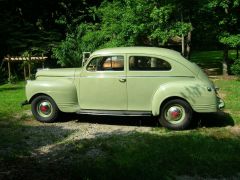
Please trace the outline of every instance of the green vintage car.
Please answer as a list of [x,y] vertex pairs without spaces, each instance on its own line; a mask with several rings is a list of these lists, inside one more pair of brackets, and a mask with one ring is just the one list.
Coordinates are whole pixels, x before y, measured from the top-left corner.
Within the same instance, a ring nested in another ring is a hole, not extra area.
[[37,72],[35,80],[27,82],[26,89],[27,103],[31,104],[33,114],[38,121],[45,122],[52,122],[56,120],[61,112],[69,112],[83,114],[113,115],[120,116],[158,116],[160,122],[164,127],[177,130],[187,128],[191,121],[193,112],[202,113],[216,112],[225,105],[217,95],[216,89],[205,73],[195,64],[187,60],[179,53],[175,51],[163,48],[141,47],[122,47],[120,48],[112,48],[99,50],[92,53],[82,68],[60,69],[44,69]]

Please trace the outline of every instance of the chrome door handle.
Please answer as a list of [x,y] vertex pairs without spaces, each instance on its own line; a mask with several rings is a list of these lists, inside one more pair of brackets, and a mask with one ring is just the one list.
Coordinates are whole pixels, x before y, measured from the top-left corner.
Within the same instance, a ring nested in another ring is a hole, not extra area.
[[120,77],[119,82],[126,82],[126,78],[121,78]]

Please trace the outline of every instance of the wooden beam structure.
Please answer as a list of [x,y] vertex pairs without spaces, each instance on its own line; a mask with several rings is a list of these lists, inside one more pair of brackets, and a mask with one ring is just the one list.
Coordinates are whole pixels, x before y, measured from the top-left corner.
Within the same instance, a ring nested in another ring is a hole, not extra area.
[[[47,59],[47,57],[42,55],[43,56],[30,56],[26,57],[18,56],[10,56],[4,57],[3,61],[7,62],[8,66],[8,81],[11,82],[11,63],[20,62],[27,62],[28,66],[28,77],[30,80],[31,76],[31,63],[41,62],[42,64],[43,69],[44,67],[44,61],[48,60]],[[27,76],[25,64],[23,65],[24,77],[26,81],[27,77]]]

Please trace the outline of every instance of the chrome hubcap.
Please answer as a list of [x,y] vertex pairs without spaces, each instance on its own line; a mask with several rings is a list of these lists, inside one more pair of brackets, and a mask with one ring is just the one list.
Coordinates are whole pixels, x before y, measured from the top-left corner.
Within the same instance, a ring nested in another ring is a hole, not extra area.
[[37,111],[40,116],[45,117],[49,117],[52,113],[52,106],[50,102],[46,100],[44,101],[40,101],[42,102],[38,103],[37,107]]
[[185,116],[185,112],[183,107],[179,105],[175,105],[173,106],[172,106],[168,109],[165,111],[165,116],[166,120],[173,124],[175,124],[181,122],[183,119],[184,121]]

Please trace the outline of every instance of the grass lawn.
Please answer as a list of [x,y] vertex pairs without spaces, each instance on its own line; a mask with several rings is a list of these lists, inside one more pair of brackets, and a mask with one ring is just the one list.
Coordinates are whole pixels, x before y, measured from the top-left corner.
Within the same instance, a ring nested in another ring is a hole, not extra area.
[[239,101],[240,93],[239,89],[240,87],[240,80],[216,80],[215,83],[219,88],[220,86],[220,91],[223,98],[226,103],[225,112],[229,112],[234,120],[236,124],[240,124],[240,105]]
[[[201,63],[205,64],[210,63],[210,64],[213,63],[221,63],[221,62],[223,58],[223,51],[216,50],[218,51],[200,51],[202,52],[197,51],[193,51],[191,55],[191,59],[190,60],[194,62],[202,64]],[[236,51],[233,50],[229,50],[229,57],[231,58],[235,58],[236,56]]]
[[[20,103],[25,100],[25,91],[24,87],[25,83],[23,82],[19,82],[21,83],[13,84],[5,84],[0,86],[0,117],[2,118],[6,117],[10,117],[15,114],[22,111],[22,108],[20,107]],[[23,108],[26,109],[26,108],[27,107]]]
[[[211,69],[213,70],[208,71],[207,70],[208,74],[215,75],[221,75],[222,73],[222,67],[223,51],[204,51],[198,52],[200,51],[193,51],[191,55],[190,61],[194,62],[204,69],[204,70]],[[236,51],[232,50],[230,50],[229,53],[229,58],[233,59],[234,58],[236,57]]]

